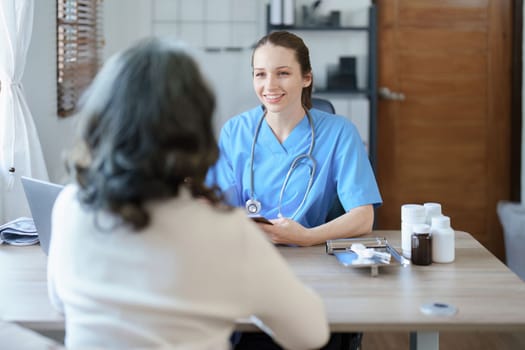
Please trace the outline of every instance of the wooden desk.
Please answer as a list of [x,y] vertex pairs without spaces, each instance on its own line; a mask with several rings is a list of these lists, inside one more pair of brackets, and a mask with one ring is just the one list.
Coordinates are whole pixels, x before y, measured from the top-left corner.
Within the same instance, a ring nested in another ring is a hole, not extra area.
[[[380,267],[378,277],[371,277],[369,268],[347,268],[339,264],[334,256],[326,255],[324,246],[302,248],[280,247],[281,252],[298,276],[321,295],[325,303],[332,332],[365,331],[413,331],[412,344],[414,348],[438,349],[438,331],[525,331],[525,283],[521,280],[471,236],[464,232],[456,232],[456,261],[450,264],[433,264],[429,266]],[[0,314],[3,321],[14,322],[37,331],[48,330],[64,330],[63,318],[52,309],[47,298],[46,275],[46,259],[39,246],[25,247],[4,246],[0,246]],[[420,305],[428,302],[441,302],[451,304],[458,308],[457,314],[451,317],[426,316],[419,311]],[[386,237],[392,246],[400,250],[400,231],[376,231],[370,235]],[[254,326],[242,320],[237,327],[241,330],[253,330]]]
[[2,321],[18,323],[23,326],[38,331],[57,330],[64,330],[64,318],[54,310],[48,299],[47,288],[47,277],[46,272],[47,258],[39,245],[22,247],[12,246],[2,244],[0,248],[0,315]]
[[[424,266],[411,265],[407,267],[396,266],[379,268],[379,276],[371,277],[370,268],[351,268],[340,265],[334,256],[325,254],[324,246],[301,248],[279,247],[281,252],[298,276],[321,295],[326,305],[331,330],[335,332],[356,331],[407,331],[414,332],[411,337],[412,348],[429,349],[439,349],[438,331],[525,331],[525,283],[520,279],[469,234],[464,232],[456,232],[456,258],[453,263]],[[424,315],[420,310],[421,305],[430,302],[441,302],[454,305],[458,310],[453,317],[440,317]],[[401,252],[400,231],[376,231],[369,236],[385,236],[390,244]]]

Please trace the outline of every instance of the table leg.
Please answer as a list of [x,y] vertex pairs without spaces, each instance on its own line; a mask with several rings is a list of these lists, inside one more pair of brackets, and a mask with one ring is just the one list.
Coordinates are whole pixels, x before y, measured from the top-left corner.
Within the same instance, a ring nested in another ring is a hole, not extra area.
[[410,332],[410,350],[439,350],[439,332]]

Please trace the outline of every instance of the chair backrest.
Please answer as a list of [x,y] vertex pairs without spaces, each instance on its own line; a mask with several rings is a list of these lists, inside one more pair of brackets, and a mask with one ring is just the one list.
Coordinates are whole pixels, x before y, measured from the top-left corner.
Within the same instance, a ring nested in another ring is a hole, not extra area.
[[506,263],[508,267],[522,279],[525,281],[525,205],[521,203],[502,200],[497,203],[497,211],[500,222],[503,228]]
[[329,100],[321,98],[316,97],[312,97],[312,107],[329,113],[334,114],[335,114],[335,109],[333,105]]

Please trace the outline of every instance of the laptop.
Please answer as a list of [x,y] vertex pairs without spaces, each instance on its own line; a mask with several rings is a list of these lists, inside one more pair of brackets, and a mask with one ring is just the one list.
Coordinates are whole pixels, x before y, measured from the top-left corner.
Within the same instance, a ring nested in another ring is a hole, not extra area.
[[56,184],[32,178],[22,176],[21,180],[25,194],[38,235],[41,247],[46,255],[48,255],[51,236],[51,216],[54,203],[63,186]]

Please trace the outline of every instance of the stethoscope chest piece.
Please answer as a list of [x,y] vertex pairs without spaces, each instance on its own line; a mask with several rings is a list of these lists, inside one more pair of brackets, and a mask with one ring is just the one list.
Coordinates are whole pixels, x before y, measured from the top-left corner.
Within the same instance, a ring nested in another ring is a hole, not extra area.
[[245,207],[248,214],[256,214],[260,213],[261,209],[261,203],[258,201],[252,198],[252,199],[247,200],[245,204]]

